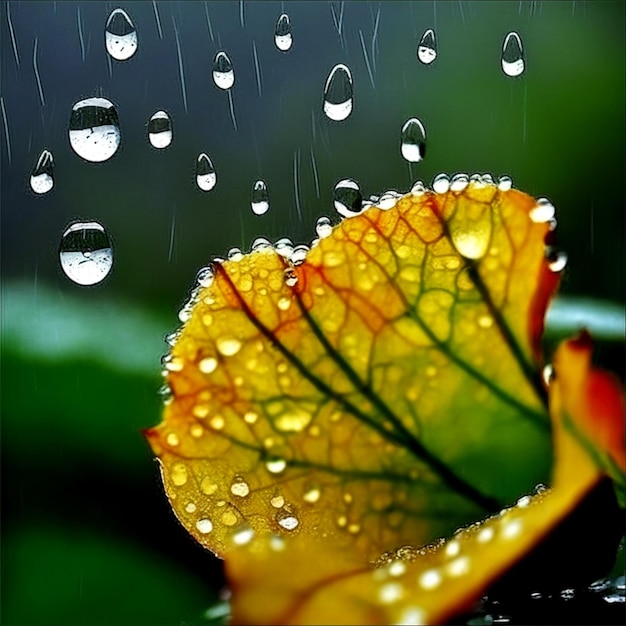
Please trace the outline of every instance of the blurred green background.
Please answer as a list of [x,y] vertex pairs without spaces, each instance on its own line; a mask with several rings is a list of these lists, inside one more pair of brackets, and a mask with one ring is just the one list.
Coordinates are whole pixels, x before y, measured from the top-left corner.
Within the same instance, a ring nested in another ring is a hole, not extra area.
[[[2,604],[0,616],[3,624],[202,624],[223,582],[220,563],[196,544],[176,522],[163,493],[156,466],[139,430],[159,421],[160,356],[198,268],[235,246],[247,248],[256,236],[310,241],[318,215],[332,215],[332,186],[343,177],[356,178],[367,196],[392,188],[404,191],[418,178],[428,182],[440,171],[511,175],[517,188],[553,200],[559,215],[559,245],[570,255],[561,293],[622,304],[624,295],[625,5],[621,2],[177,2],[128,2],[123,5],[138,29],[139,45],[136,55],[126,62],[107,61],[103,38],[106,18],[117,5],[103,2],[3,2],[0,37],[2,80],[1,224]],[[69,282],[59,267],[57,250],[64,227],[75,218],[100,220],[114,238],[115,264],[111,275],[101,284],[88,289]],[[66,135],[73,103],[97,94],[113,100],[121,119],[122,145],[110,162],[86,163],[72,152]],[[344,123],[331,123],[322,113],[322,88],[334,64],[347,63],[354,76],[355,110]],[[428,142],[426,160],[410,168],[399,153],[399,128],[413,115],[424,123]],[[521,78],[507,78],[499,68],[503,36],[515,29],[524,42],[527,70]],[[226,95],[211,83],[211,62],[218,49],[229,52],[237,78],[232,93],[235,129]],[[171,113],[175,137],[170,148],[157,152],[146,140],[146,123],[158,108]],[[29,189],[30,173],[43,147],[53,151],[56,187],[43,197]],[[193,167],[200,151],[209,153],[218,172],[216,189],[206,194],[195,187]],[[272,42],[276,20],[283,9],[290,14],[295,40],[291,51],[281,54]],[[416,45],[427,27],[437,30],[438,58],[430,67],[418,63]],[[250,211],[251,184],[259,177],[268,182],[271,210],[263,217]],[[599,359],[623,375],[623,344],[605,341]],[[260,94],[255,73],[255,53],[260,71]],[[182,65],[187,106],[180,86]],[[368,76],[363,47],[373,70]]]

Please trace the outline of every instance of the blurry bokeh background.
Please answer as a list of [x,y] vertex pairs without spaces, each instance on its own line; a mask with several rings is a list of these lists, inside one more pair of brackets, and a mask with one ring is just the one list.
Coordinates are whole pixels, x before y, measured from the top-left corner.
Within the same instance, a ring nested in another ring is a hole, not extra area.
[[[570,255],[561,293],[620,304],[624,298],[625,134],[624,4],[616,1],[516,2],[130,2],[3,2],[1,14],[1,196],[2,624],[201,624],[222,583],[220,563],[198,546],[176,522],[162,491],[156,465],[139,430],[159,421],[160,356],[198,268],[235,245],[247,249],[256,236],[311,241],[317,216],[334,214],[331,189],[340,178],[353,177],[366,195],[409,188],[416,178],[429,183],[438,172],[510,174],[516,187],[551,200],[558,210],[559,244]],[[63,230],[74,219],[101,221],[114,239],[115,261],[110,277],[95,287],[79,287],[66,277],[59,266],[58,247]],[[119,151],[105,163],[88,163],[72,152],[67,135],[72,104],[92,96],[108,97],[118,109],[122,139]],[[322,112],[322,90],[329,71],[337,62],[349,65],[354,79],[354,111],[345,122],[330,122]],[[120,5],[128,12],[138,32],[137,54],[123,63],[107,58],[103,33],[108,14]],[[423,122],[427,135],[426,160],[409,167],[399,151],[400,127],[413,115]],[[503,39],[511,29],[521,34],[526,56],[526,72],[519,78],[506,77],[499,66]],[[216,51],[225,49],[234,64],[233,123],[227,94],[213,85],[210,68]],[[30,173],[44,147],[54,154],[55,187],[40,197],[29,188]],[[174,138],[170,148],[156,151],[147,140],[147,121],[160,108],[172,117]],[[195,162],[200,151],[210,154],[217,172],[217,186],[206,194],[195,186]],[[418,42],[426,28],[436,29],[439,56],[431,66],[421,65],[415,56]],[[286,53],[274,45],[275,23],[283,10],[292,18],[294,46]],[[264,178],[270,193],[270,212],[258,217],[249,209],[252,183]],[[600,355],[622,374],[623,350],[609,342]]]

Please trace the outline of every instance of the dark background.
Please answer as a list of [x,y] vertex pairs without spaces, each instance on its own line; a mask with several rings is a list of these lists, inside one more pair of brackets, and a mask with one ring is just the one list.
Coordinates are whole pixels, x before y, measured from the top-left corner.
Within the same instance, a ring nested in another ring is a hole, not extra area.
[[[624,294],[624,147],[625,75],[623,2],[345,2],[192,2],[2,2],[0,37],[2,82],[1,195],[2,360],[1,365],[2,453],[2,622],[8,624],[202,624],[221,584],[219,563],[194,543],[173,517],[140,429],[159,421],[160,355],[164,352],[163,335],[177,326],[176,312],[185,299],[197,269],[233,246],[248,248],[255,236],[311,241],[317,216],[333,215],[332,187],[340,178],[356,178],[367,196],[393,188],[405,192],[418,177],[428,183],[439,171],[511,175],[517,188],[552,199],[559,214],[559,245],[570,255],[562,293],[620,303]],[[58,241],[70,220],[100,220],[114,238],[114,270],[102,284],[87,289],[71,283],[59,268]],[[123,144],[113,158],[102,164],[85,163],[71,150],[67,135],[72,104],[88,96],[105,96],[118,107]],[[354,111],[344,123],[329,122],[322,113],[322,89],[329,71],[337,63],[347,63],[354,77]],[[120,5],[128,12],[138,31],[138,52],[126,62],[107,61],[103,30],[108,14]],[[409,167],[398,151],[400,127],[413,115],[424,123],[428,141],[425,161]],[[521,78],[508,78],[500,70],[500,48],[508,31],[518,30],[525,47],[527,71]],[[230,117],[228,96],[211,83],[211,61],[220,48],[229,53],[237,77],[232,93],[237,130]],[[55,188],[39,197],[29,189],[30,173],[43,147],[54,153]],[[175,138],[167,150],[152,149],[145,134],[148,120],[160,108],[170,112]],[[217,187],[205,194],[195,186],[195,160],[200,151],[210,154],[217,172]],[[290,52],[280,53],[272,42],[276,20],[283,9],[290,14],[295,40]],[[430,67],[416,61],[417,42],[426,28],[436,29],[439,54]],[[251,187],[258,177],[268,182],[271,208],[265,216],[255,216],[250,209]],[[183,103],[175,29],[179,37],[188,108]],[[261,70],[261,94],[254,71],[253,41]],[[360,34],[372,66],[373,83],[367,72]],[[33,70],[35,40],[41,93]],[[313,153],[319,178],[318,198],[312,166]],[[378,11],[380,15],[376,41],[373,36]]]

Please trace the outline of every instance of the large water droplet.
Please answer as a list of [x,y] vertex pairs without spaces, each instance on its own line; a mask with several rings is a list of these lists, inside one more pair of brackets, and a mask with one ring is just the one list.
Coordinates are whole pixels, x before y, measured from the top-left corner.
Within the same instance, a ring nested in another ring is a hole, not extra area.
[[196,182],[198,187],[203,191],[209,191],[214,188],[216,181],[216,173],[212,162],[206,153],[202,153],[197,157],[196,170]]
[[30,179],[30,185],[33,191],[38,194],[44,194],[50,191],[54,187],[53,170],[54,166],[53,157],[50,151],[44,149],[41,153],[35,167],[32,172]]
[[77,154],[84,159],[91,162],[104,162],[114,155],[120,144],[121,136],[117,112],[112,102],[104,98],[95,97],[79,101],[73,106],[70,120],[69,131],[70,145]]
[[153,147],[161,149],[169,146],[172,140],[172,127],[169,115],[164,111],[157,111],[150,119],[148,123],[148,137],[150,142]]
[[212,69],[213,75],[213,79],[216,86],[221,89],[226,90],[230,89],[233,85],[235,80],[235,76],[232,63],[228,55],[223,51],[218,51],[214,59]]
[[78,222],[69,226],[63,234],[59,249],[59,255],[61,266],[65,274],[74,282],[81,285],[93,285],[102,281],[110,273],[113,263],[113,251],[111,239],[103,226],[96,222]]
[[405,122],[401,130],[401,153],[404,159],[410,162],[417,162],[424,158],[426,146],[426,136],[423,124],[416,118],[411,118]]
[[521,39],[518,33],[513,31],[508,33],[504,40],[501,61],[502,70],[507,76],[514,77],[521,75],[524,71],[525,67],[525,63]]
[[363,201],[361,191],[357,182],[352,179],[343,179],[336,184],[334,188],[333,195],[334,207],[341,216],[348,217],[362,212],[362,205]]
[[492,221],[491,209],[489,205],[480,207],[476,207],[475,211],[469,217],[466,211],[457,210],[448,222],[451,239],[459,254],[469,259],[479,259],[483,257],[487,251],[491,240],[493,226]]
[[343,121],[351,114],[353,106],[353,82],[351,73],[348,67],[343,64],[336,64],[328,75],[324,89],[324,99],[323,110],[327,117],[335,121]]
[[118,8],[111,13],[106,23],[105,30],[105,39],[106,49],[110,56],[119,61],[123,61],[128,59],[134,55],[137,49],[137,32],[128,14],[123,9]]
[[265,214],[269,209],[269,196],[266,184],[263,180],[257,180],[254,184],[252,190],[251,207],[253,212],[257,215]]
[[291,47],[293,42],[291,22],[288,15],[283,13],[279,17],[276,24],[275,35],[275,46],[281,51],[288,51]]
[[437,51],[436,36],[433,29],[427,29],[424,33],[418,45],[417,56],[420,62],[427,65],[433,62],[437,56]]

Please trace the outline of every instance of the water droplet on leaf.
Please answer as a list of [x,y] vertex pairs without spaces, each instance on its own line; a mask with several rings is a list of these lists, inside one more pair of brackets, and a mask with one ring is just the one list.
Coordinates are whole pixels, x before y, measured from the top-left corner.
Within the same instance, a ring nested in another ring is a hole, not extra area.
[[440,194],[446,193],[450,188],[450,180],[446,173],[439,173],[434,179],[432,185],[433,191]]
[[63,234],[59,249],[59,255],[61,266],[65,274],[74,282],[81,285],[93,285],[102,281],[111,271],[113,263],[113,251],[111,239],[103,226],[96,222],[78,222],[69,226]]
[[546,246],[545,252],[545,256],[548,262],[548,268],[553,272],[557,273],[563,271],[567,264],[568,258],[566,253],[551,246]]
[[211,521],[207,518],[203,518],[196,522],[196,527],[200,533],[205,534],[210,533],[213,529],[213,525]]
[[332,226],[330,218],[326,216],[322,216],[317,219],[315,228],[317,236],[321,239],[328,237],[332,231]]
[[239,497],[246,497],[250,493],[250,489],[248,484],[241,478],[236,478],[230,488],[231,493]]
[[353,84],[351,72],[347,66],[343,64],[336,64],[328,75],[324,89],[324,99],[323,108],[324,112],[329,119],[336,121],[343,121],[351,114],[353,106]]
[[535,223],[543,223],[550,222],[555,217],[555,208],[549,200],[545,198],[538,198],[535,205],[530,211],[529,214],[530,219]]
[[119,147],[121,139],[118,115],[113,103],[107,99],[94,97],[79,101],[73,105],[69,127],[69,136],[70,144],[77,155],[90,162],[104,162],[113,156]]

